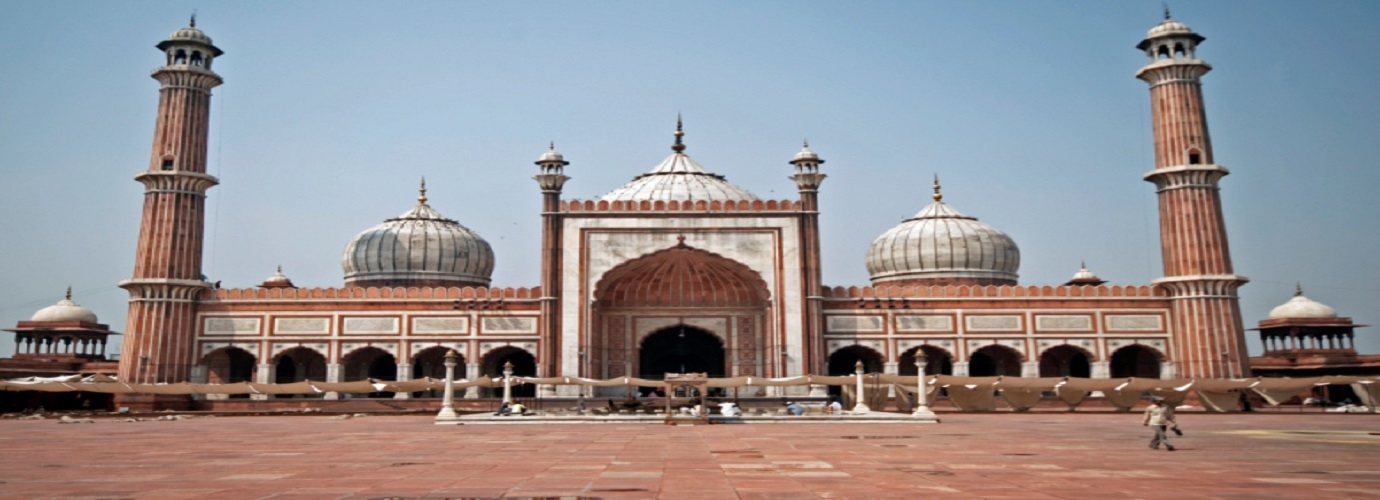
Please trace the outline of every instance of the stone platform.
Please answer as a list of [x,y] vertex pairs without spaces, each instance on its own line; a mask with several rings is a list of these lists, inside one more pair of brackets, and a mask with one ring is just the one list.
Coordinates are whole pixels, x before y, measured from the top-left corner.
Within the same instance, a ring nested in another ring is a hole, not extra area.
[[1175,438],[1178,452],[1148,450],[1149,434],[1138,413],[944,413],[942,425],[855,424],[839,425],[798,421],[773,425],[662,426],[654,425],[435,426],[431,415],[222,417],[123,423],[97,419],[97,423],[61,425],[52,420],[0,422],[0,499],[124,498],[146,500],[513,498],[692,499],[1137,498],[1162,499],[1259,498],[1380,498],[1380,414],[1263,413],[1178,415],[1186,436]]

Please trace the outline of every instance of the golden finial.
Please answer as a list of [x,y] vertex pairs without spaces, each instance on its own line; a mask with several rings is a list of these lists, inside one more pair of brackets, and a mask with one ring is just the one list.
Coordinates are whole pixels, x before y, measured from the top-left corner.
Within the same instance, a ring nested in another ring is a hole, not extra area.
[[421,179],[420,188],[419,190],[420,194],[418,200],[419,203],[423,204],[427,203],[426,190],[427,192],[424,175]]
[[683,144],[682,139],[684,135],[681,115],[678,112],[676,130],[674,134],[675,138],[675,142],[671,149],[677,153],[681,153],[685,150],[686,146]]
[[935,174],[934,177],[934,186],[933,184],[934,193],[932,196],[935,202],[941,202],[942,199],[941,188],[937,174]]
[[72,297],[71,286],[69,285],[66,290],[65,297],[65,299],[70,301]]

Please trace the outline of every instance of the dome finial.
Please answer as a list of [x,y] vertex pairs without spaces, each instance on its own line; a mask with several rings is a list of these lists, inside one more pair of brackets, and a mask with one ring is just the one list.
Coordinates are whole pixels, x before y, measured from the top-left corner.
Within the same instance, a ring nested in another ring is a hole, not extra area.
[[282,270],[281,265],[277,265],[276,268],[276,273],[278,274],[282,274]]
[[1169,7],[1168,8],[1167,2],[1162,2],[1164,14],[1164,19],[1166,20],[1170,20],[1171,18]]
[[934,193],[932,196],[935,202],[942,202],[941,186],[936,172],[934,176],[934,183],[933,185]]
[[554,140],[553,140],[549,142],[549,151],[554,151]]
[[675,138],[675,142],[671,149],[677,153],[682,153],[686,148],[682,141],[684,135],[682,119],[680,113],[678,113],[677,118],[676,130],[674,134]]
[[66,300],[71,300],[72,297],[71,286],[69,285],[66,290],[65,297]]
[[808,149],[809,147],[808,140],[807,138],[803,140],[803,148]]
[[196,24],[196,14],[195,10],[194,10],[190,17],[189,26],[190,27],[195,28]]
[[424,175],[421,180],[419,191],[420,194],[418,200],[419,203],[423,204],[427,203],[426,190],[427,192]]
[[1296,297],[1304,295],[1303,294],[1301,287],[1301,282],[1296,282],[1296,290],[1295,295]]

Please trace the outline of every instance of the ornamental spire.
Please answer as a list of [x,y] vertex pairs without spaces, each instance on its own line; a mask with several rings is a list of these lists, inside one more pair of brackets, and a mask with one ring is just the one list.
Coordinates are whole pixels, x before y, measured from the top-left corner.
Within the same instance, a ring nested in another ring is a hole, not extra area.
[[1162,2],[1164,15],[1164,19],[1166,20],[1170,20],[1171,18],[1170,14],[1170,10],[1167,4],[1167,2]]
[[428,199],[426,196],[426,190],[427,192],[424,175],[420,183],[418,202],[421,204],[425,204]]
[[66,290],[65,297],[65,299],[70,301],[72,297],[72,295],[71,286],[69,285]]
[[684,135],[681,116],[678,112],[677,119],[676,130],[674,134],[675,138],[675,142],[671,148],[674,152],[681,153],[685,150],[686,146],[683,144],[682,139]]
[[196,15],[195,11],[190,15],[189,27],[195,28],[196,26]]
[[1303,293],[1301,287],[1301,282],[1296,282],[1296,289],[1295,296],[1298,297],[1303,295]]
[[934,193],[932,196],[935,202],[942,202],[941,186],[936,172],[934,175],[934,183],[933,185]]

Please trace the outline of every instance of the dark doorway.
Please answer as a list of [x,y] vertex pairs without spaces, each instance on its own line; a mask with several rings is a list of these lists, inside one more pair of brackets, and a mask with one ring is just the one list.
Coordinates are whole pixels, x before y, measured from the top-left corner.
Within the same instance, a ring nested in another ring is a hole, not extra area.
[[1017,377],[1021,376],[1021,355],[1013,349],[999,345],[988,345],[974,352],[970,358],[969,375],[974,377],[997,376],[1004,376]]
[[1067,345],[1060,345],[1047,350],[1040,356],[1040,377],[1066,377],[1087,378],[1091,377],[1091,365],[1088,355],[1081,349]]
[[725,377],[725,353],[723,345],[717,337],[706,331],[692,326],[678,325],[651,334],[642,341],[639,353],[639,377],[656,380],[664,379],[666,373],[705,373],[710,377]]
[[[505,363],[512,362],[514,376],[536,377],[536,365],[535,358],[528,352],[515,347],[505,346],[494,350],[485,355],[482,365],[483,375],[498,378],[502,377]],[[511,388],[513,397],[529,398],[536,396],[536,387],[531,384],[513,384]],[[496,397],[502,397],[502,387],[490,389],[489,395]]]
[[1129,377],[1144,378],[1160,378],[1160,356],[1153,350],[1140,345],[1130,345],[1117,350],[1111,355],[1110,377],[1115,378],[1125,378]]

